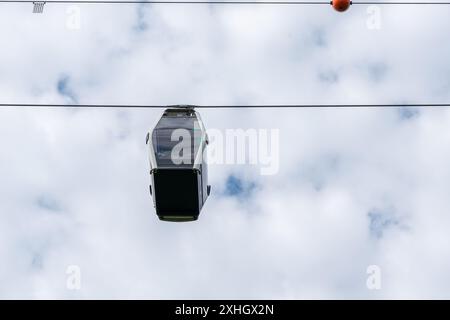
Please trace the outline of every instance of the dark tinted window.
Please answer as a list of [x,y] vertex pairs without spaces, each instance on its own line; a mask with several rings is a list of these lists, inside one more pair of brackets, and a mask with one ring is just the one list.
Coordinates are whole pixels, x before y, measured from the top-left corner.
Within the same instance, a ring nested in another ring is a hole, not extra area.
[[[199,129],[198,121],[195,116],[179,115],[173,116],[164,116],[161,118],[152,134],[152,139],[156,160],[159,167],[192,167],[195,159],[195,155],[198,148],[198,138],[196,134]],[[172,149],[177,146],[177,150],[174,154],[176,158],[172,159]],[[184,154],[184,151],[191,151],[187,154]],[[184,161],[181,164],[176,162],[177,161]]]

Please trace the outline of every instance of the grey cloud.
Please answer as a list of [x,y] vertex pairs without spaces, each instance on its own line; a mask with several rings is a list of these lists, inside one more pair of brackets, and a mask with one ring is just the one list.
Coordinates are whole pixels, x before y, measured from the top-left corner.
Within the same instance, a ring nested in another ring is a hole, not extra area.
[[398,109],[399,115],[402,120],[410,120],[420,116],[420,112],[419,109],[405,107]]
[[56,212],[61,210],[61,207],[57,200],[52,197],[53,196],[47,195],[42,195],[40,196],[39,196],[36,202],[39,207],[45,210],[50,211]]
[[77,96],[74,91],[71,85],[71,80],[70,76],[66,75],[62,75],[58,80],[56,85],[58,93],[63,96],[67,98],[70,103],[77,103]]
[[339,76],[337,72],[333,71],[325,71],[327,72],[323,72],[319,73],[319,77],[320,81],[321,81],[328,84],[333,84],[338,82],[339,80]]
[[373,209],[369,211],[367,215],[369,219],[369,225],[370,233],[374,238],[378,239],[382,238],[384,233],[390,229],[394,228],[398,228],[402,226],[401,222],[395,215],[395,211],[392,207],[387,209]]

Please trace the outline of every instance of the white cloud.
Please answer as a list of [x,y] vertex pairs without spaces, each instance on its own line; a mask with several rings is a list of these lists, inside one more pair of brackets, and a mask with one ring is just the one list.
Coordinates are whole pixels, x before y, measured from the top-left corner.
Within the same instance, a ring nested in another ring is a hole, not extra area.
[[[450,147],[450,111],[439,109],[423,110],[408,119],[395,109],[249,110],[201,110],[205,124],[211,128],[280,128],[280,174],[260,177],[258,168],[216,165],[210,167],[210,181],[214,189],[197,223],[171,224],[157,221],[148,192],[149,177],[144,135],[160,115],[160,110],[43,110],[1,109],[0,122],[0,297],[10,298],[448,298],[449,230]],[[65,6],[47,4],[43,15],[32,14],[30,5],[3,5],[0,14],[0,101],[7,102],[67,103],[67,97],[58,93],[57,82],[63,77],[69,78],[70,92],[81,103],[199,104],[437,102],[450,101],[449,82],[448,8],[382,7],[382,30],[366,30],[366,12],[364,6],[354,6],[346,14],[336,14],[331,8],[147,6],[81,6],[81,30],[67,30]],[[225,194],[226,182],[231,173],[256,187],[246,201]],[[366,288],[367,266],[375,264],[382,269],[382,291],[371,291]],[[71,265],[81,266],[82,290],[72,291],[66,288],[66,268]],[[375,210],[397,223],[378,224],[379,236],[374,236],[369,213]]]

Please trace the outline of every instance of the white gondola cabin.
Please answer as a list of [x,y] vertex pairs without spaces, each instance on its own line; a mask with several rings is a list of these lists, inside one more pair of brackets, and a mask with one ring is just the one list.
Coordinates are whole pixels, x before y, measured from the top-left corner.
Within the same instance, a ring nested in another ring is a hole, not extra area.
[[206,149],[208,142],[206,131],[199,114],[190,106],[176,106],[166,109],[153,131],[148,133],[146,140],[149,150],[151,183],[150,190],[158,217],[162,220],[179,222],[197,220],[201,210],[210,192],[210,187],[208,183],[208,172],[206,160]]

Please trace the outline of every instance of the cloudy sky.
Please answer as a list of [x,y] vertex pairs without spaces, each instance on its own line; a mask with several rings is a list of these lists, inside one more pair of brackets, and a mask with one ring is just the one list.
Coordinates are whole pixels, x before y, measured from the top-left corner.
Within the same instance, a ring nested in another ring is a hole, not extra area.
[[[157,219],[148,190],[150,178],[145,136],[164,110],[35,109],[4,108],[0,109],[0,298],[140,299],[219,298],[313,298],[450,298],[450,109],[250,109],[200,110],[207,129],[279,130],[279,171],[273,175],[261,175],[258,165],[210,165],[212,192],[197,223],[163,223]],[[215,104],[376,103],[431,103],[450,102],[450,6],[354,6],[344,14],[334,12],[329,6],[85,5],[46,4],[43,14],[32,14],[32,4],[0,4],[0,103]],[[370,265],[378,269],[381,287],[367,286]],[[79,269],[81,287],[68,287],[71,265]]]

